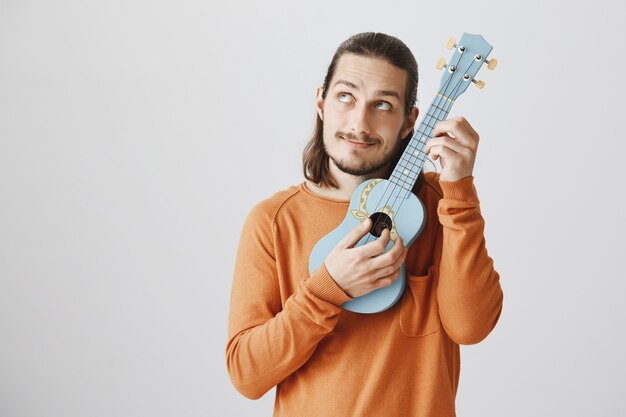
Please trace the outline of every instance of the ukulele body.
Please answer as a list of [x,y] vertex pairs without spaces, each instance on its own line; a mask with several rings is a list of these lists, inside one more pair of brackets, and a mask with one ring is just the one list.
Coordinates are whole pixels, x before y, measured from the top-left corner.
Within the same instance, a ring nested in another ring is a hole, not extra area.
[[[401,236],[407,249],[412,244],[422,230],[425,223],[425,211],[422,202],[412,193],[385,179],[369,179],[360,184],[352,195],[348,212],[340,225],[317,242],[311,253],[309,260],[309,272],[312,273],[320,267],[328,255],[347,234],[362,221],[368,218],[372,218],[372,229],[354,246],[357,247],[377,239],[385,228],[390,229],[390,241],[384,251],[391,249],[397,237]],[[362,296],[353,299],[343,304],[341,308],[360,313],[376,313],[386,310],[395,304],[401,297],[405,287],[406,277],[405,264],[402,263],[400,277],[389,286],[375,290]]]

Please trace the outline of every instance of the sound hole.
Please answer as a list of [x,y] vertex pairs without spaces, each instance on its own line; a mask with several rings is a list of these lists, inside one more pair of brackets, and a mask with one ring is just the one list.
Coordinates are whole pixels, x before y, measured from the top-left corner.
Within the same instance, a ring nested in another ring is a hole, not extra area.
[[380,237],[384,229],[392,229],[392,221],[390,217],[386,214],[381,212],[376,212],[369,217],[372,219],[372,228],[369,232],[376,237]]

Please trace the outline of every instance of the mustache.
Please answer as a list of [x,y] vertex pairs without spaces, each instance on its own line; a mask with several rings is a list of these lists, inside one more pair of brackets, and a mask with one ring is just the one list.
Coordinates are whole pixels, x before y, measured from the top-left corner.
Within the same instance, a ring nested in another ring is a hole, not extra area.
[[341,137],[353,141],[361,142],[369,144],[374,144],[378,142],[379,141],[375,138],[364,135],[358,135],[352,132],[346,132],[338,131],[334,134],[337,139],[341,139]]

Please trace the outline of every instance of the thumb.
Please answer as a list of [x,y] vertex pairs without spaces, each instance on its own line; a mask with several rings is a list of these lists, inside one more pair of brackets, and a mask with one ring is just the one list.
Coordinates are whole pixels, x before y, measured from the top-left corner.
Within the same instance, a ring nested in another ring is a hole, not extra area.
[[369,233],[371,226],[371,219],[367,218],[355,227],[339,242],[338,246],[345,248],[349,248],[353,247],[360,241],[362,237]]

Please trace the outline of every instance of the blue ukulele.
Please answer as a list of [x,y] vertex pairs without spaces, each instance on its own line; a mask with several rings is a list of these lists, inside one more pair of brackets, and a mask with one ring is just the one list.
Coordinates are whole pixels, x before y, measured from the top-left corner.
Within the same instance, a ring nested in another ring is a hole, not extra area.
[[[360,184],[352,195],[349,209],[343,221],[338,227],[318,241],[312,251],[309,261],[310,274],[318,269],[335,246],[360,222],[368,218],[372,219],[372,229],[355,246],[360,246],[378,238],[384,229],[390,229],[390,241],[385,251],[389,250],[400,235],[408,248],[413,243],[422,230],[425,223],[425,210],[423,204],[411,191],[421,171],[427,156],[422,150],[430,137],[436,123],[446,118],[454,102],[468,87],[472,81],[481,89],[485,82],[473,80],[475,75],[486,61],[489,69],[494,69],[498,62],[494,59],[487,61],[487,57],[493,48],[481,36],[464,33],[459,43],[452,37],[445,46],[449,49],[455,48],[448,66],[442,57],[437,63],[437,69],[447,68],[440,83],[439,92],[409,142],[389,179],[369,179]],[[405,265],[402,264],[399,278],[390,286],[378,289],[344,303],[342,308],[359,313],[374,313],[386,310],[395,304],[401,297],[405,287],[406,277]]]

